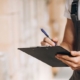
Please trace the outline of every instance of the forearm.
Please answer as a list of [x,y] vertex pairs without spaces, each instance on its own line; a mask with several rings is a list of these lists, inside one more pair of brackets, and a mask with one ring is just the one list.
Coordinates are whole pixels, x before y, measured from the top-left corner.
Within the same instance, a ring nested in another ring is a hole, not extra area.
[[69,51],[72,51],[73,49],[74,37],[75,33],[74,26],[72,20],[68,19],[67,18],[67,22],[64,35],[62,43],[60,44],[61,46]]

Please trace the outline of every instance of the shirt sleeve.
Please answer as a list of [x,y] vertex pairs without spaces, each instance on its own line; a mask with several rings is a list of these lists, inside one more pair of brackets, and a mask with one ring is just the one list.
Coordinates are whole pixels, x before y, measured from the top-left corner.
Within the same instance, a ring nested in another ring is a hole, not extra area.
[[71,19],[71,4],[70,0],[66,0],[65,7],[64,16],[69,19]]

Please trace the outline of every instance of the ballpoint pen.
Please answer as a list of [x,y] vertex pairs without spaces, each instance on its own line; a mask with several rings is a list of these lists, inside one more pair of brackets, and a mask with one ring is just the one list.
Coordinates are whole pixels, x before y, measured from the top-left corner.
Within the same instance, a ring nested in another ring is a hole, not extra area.
[[57,46],[57,42],[52,40],[49,36],[44,29],[41,28],[41,30],[45,35],[47,37],[56,44],[54,45]]

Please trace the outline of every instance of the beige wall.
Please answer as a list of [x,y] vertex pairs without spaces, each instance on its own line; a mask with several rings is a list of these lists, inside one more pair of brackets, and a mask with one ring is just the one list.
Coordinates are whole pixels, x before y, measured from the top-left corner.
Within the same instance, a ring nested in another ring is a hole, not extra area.
[[[52,75],[52,71],[51,67],[37,60],[18,50],[16,49],[19,47],[24,47],[37,46],[39,45],[40,47],[40,41],[43,39],[44,35],[40,32],[40,28],[43,27],[48,33],[51,27],[52,33],[52,35],[55,30],[55,27],[54,29],[55,21],[58,25],[58,29],[59,27],[62,31],[65,24],[65,19],[62,14],[63,13],[64,9],[63,7],[64,5],[64,1],[60,2],[57,1],[59,0],[53,0],[53,2],[49,4],[50,8],[49,10],[50,18],[50,28],[48,23],[48,18],[46,18],[46,16],[48,17],[49,15],[48,16],[45,0],[2,0],[2,1],[0,0],[0,34],[0,53],[1,51],[0,60],[0,80],[27,80],[50,80],[48,79],[52,80],[53,76]],[[61,6],[60,7],[55,8],[57,3]],[[60,38],[62,38],[62,32],[60,36]],[[62,12],[59,16],[58,13],[60,12]],[[58,11],[56,10],[59,8],[60,11]],[[58,16],[60,18],[57,18],[57,14]],[[56,32],[54,33],[55,35],[56,33]],[[7,64],[2,64],[5,63]]]
[[[2,0],[4,1],[0,1],[0,33],[0,51],[5,53],[3,54],[2,52],[1,57],[2,58],[4,58],[4,62],[1,58],[0,61],[0,71],[1,69],[0,76],[0,80],[32,80],[47,80],[52,79],[52,76],[51,67],[37,60],[26,54],[22,52],[17,49],[19,47],[27,47],[40,45],[40,42],[42,38],[43,34],[41,36],[40,27],[42,27],[47,24],[45,23],[44,25],[45,20],[43,19],[45,12],[45,1],[43,0],[36,0],[36,2],[33,0]],[[2,63],[7,63],[3,65]],[[41,8],[40,5],[40,4],[42,4]],[[5,57],[6,55],[6,59]],[[36,4],[38,5],[35,5]]]
[[54,37],[56,37],[56,35],[59,39],[59,44],[62,40],[63,36],[66,22],[66,18],[64,16],[65,2],[65,0],[50,0],[50,2],[48,6],[48,10],[50,15],[49,17],[50,17],[49,23],[51,30],[52,33],[50,34]]

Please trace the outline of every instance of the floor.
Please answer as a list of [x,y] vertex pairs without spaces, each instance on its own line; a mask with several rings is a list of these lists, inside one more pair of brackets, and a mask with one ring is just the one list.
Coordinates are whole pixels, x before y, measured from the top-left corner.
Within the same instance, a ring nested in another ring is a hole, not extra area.
[[57,75],[56,75],[54,80],[69,80],[69,79],[71,76],[73,72],[71,69],[72,68],[62,68]]

